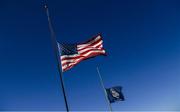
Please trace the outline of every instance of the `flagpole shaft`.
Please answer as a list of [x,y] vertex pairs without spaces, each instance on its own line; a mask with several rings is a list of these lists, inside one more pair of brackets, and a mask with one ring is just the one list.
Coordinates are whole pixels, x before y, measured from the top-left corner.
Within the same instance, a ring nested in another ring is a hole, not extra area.
[[100,81],[102,87],[105,95],[106,100],[108,103],[110,112],[112,112],[112,108],[110,103],[108,99],[107,93],[104,85],[102,77],[99,70],[99,67],[97,65],[97,71]]
[[60,75],[60,78],[61,86],[64,98],[66,108],[67,112],[69,112],[69,109],[66,96],[64,84],[63,78],[62,74],[63,75],[61,68],[60,70],[61,66],[59,65],[61,65],[59,60],[59,56],[58,51],[56,38],[55,33],[53,29],[52,24],[50,17],[49,12],[47,5],[44,6],[45,8],[48,20],[49,28],[51,34],[51,38],[52,42],[55,55],[57,60],[58,66],[58,71]]

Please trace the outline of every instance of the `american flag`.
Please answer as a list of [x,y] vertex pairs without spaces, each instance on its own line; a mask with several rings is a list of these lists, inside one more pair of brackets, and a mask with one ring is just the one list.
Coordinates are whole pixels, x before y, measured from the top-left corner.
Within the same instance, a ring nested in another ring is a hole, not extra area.
[[100,35],[98,35],[94,37],[88,41],[80,44],[62,44],[58,43],[58,51],[59,49],[61,63],[62,69],[63,72],[68,70],[73,67],[77,64],[83,60],[94,57],[100,55],[106,55],[106,53],[103,47],[103,43],[102,36]]

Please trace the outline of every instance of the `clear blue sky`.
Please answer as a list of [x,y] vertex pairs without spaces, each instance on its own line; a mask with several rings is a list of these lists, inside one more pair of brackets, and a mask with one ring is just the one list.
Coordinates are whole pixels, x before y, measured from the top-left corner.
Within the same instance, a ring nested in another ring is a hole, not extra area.
[[[180,2],[177,0],[49,0],[48,2],[55,31],[59,42],[82,42],[101,32],[104,38],[104,45],[108,54],[107,58],[102,56],[82,62],[72,69],[64,73],[65,88],[67,93],[70,110],[76,110],[103,111],[108,110],[107,104],[98,77],[96,70],[98,64],[106,87],[116,86],[118,85],[123,86],[123,92],[126,98],[126,101],[112,104],[113,110],[120,111],[128,111],[132,110],[137,111],[162,110],[180,111],[180,32]],[[42,0],[1,0],[0,3],[0,110],[65,110],[65,108],[56,64],[57,64],[51,43],[46,15],[42,7]]]

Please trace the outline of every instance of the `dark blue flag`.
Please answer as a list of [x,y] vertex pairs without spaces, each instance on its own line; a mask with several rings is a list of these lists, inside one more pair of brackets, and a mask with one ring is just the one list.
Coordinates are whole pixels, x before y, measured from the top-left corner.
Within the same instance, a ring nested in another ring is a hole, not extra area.
[[106,90],[108,98],[111,104],[112,103],[118,101],[124,101],[125,99],[123,93],[121,92],[122,88],[123,87],[117,86],[116,87],[108,88]]

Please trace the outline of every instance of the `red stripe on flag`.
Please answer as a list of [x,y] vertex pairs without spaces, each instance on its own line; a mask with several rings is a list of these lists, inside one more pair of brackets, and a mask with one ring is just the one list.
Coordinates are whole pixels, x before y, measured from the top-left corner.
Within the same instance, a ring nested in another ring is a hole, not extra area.
[[[96,41],[92,43],[91,44],[84,47],[78,49],[78,50],[82,50],[86,48],[86,47],[93,46],[97,44],[101,41],[102,41],[102,38],[101,38]],[[82,45],[83,45],[83,44],[82,43]]]
[[98,49],[94,50],[88,50],[82,53],[77,56],[71,57],[64,57],[62,60],[61,58],[62,61],[65,60],[71,59],[85,57],[82,55],[84,55],[92,51],[102,52],[104,49],[102,48],[100,49],[96,50]]
[[[88,56],[83,58],[80,60],[79,60],[71,65],[66,67],[66,68],[63,69],[63,71],[65,71],[73,67],[79,63],[83,60],[85,60],[89,58],[92,58],[98,55],[104,55],[104,53],[95,53],[88,55]],[[65,63],[61,66],[64,66],[72,63]]]

